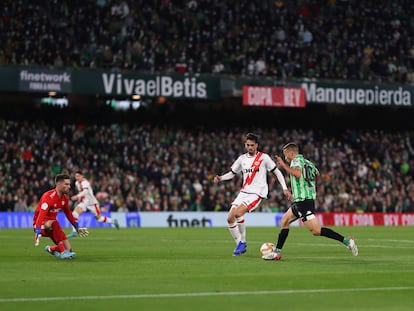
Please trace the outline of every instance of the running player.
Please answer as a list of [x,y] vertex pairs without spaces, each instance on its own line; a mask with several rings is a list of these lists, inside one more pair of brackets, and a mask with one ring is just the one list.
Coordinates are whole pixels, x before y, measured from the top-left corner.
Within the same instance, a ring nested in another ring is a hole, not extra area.
[[244,216],[246,212],[251,212],[255,210],[263,199],[267,199],[268,193],[267,173],[272,172],[277,178],[286,196],[290,198],[291,195],[288,189],[283,175],[277,167],[275,163],[268,154],[258,151],[259,138],[257,134],[248,133],[245,138],[245,146],[247,153],[240,155],[232,165],[230,171],[220,176],[218,174],[214,178],[214,183],[229,180],[238,174],[242,174],[243,178],[243,184],[239,193],[230,205],[230,209],[227,216],[228,228],[232,237],[236,243],[236,247],[233,252],[233,256],[239,256],[246,252],[247,245],[246,238],[246,228]]
[[353,237],[345,237],[329,228],[321,227],[315,215],[316,181],[319,172],[315,165],[301,154],[299,154],[299,149],[297,144],[292,142],[285,145],[282,149],[285,158],[289,165],[280,157],[276,156],[277,162],[286,172],[290,174],[293,203],[283,216],[281,222],[281,227],[275,251],[262,258],[268,260],[278,260],[282,259],[281,252],[288,235],[290,223],[300,218],[311,233],[315,236],[324,236],[328,238],[336,240],[342,243],[351,251],[354,256],[358,256],[358,249]]
[[[75,186],[78,192],[77,194],[71,197],[71,200],[79,202],[75,208],[72,213],[74,218],[77,220],[81,214],[88,210],[93,213],[97,221],[105,223],[112,224],[119,230],[119,225],[117,220],[110,218],[106,216],[102,215],[98,202],[95,196],[92,188],[90,182],[86,179],[81,171],[77,171],[75,174]],[[74,227],[69,235],[68,233],[68,238],[76,237],[78,234]]]

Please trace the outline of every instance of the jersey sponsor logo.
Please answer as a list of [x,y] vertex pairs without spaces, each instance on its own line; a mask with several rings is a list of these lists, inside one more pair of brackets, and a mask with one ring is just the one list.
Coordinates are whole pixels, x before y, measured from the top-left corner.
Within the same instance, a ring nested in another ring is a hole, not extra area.
[[259,152],[256,156],[254,160],[250,169],[247,169],[251,171],[250,175],[247,176],[244,183],[242,188],[243,188],[247,185],[250,185],[253,181],[257,172],[259,171],[259,168],[261,164],[263,161],[263,159],[260,159],[262,152]]
[[58,209],[50,209],[49,212],[54,213],[58,213],[60,211],[59,207]]
[[[260,171],[259,170],[257,167],[257,169],[253,168],[247,168],[249,169],[245,169],[241,171],[245,174],[256,172]],[[260,162],[258,165],[260,166]]]

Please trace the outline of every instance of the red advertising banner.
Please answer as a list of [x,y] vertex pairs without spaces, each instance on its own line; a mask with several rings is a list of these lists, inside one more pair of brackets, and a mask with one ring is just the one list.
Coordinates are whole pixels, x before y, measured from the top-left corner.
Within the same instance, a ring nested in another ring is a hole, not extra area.
[[[321,226],[389,226],[414,226],[414,213],[318,213],[316,215],[319,221]],[[304,225],[301,222],[300,225]]]
[[283,87],[276,87],[254,86],[243,86],[243,105],[248,106],[257,106],[280,107],[306,108],[305,90],[301,88]]

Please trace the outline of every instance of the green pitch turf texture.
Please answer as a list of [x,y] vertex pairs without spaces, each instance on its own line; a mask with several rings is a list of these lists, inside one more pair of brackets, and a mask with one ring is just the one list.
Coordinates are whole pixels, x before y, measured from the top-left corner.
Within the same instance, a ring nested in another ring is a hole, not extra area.
[[263,228],[247,227],[248,252],[240,257],[232,257],[234,245],[227,228],[169,228],[90,229],[90,237],[70,239],[78,257],[72,260],[63,260],[53,257],[44,251],[45,245],[50,244],[49,238],[42,238],[39,247],[34,247],[33,232],[27,229],[0,229],[0,311],[17,310],[118,310],[197,310],[348,310],[414,310],[414,227],[340,227],[335,229],[343,234],[355,236],[361,254],[357,257],[338,242],[322,237],[314,237],[304,228],[292,228],[281,261],[263,261],[259,255],[260,245],[266,241],[275,241],[278,232],[277,228]]

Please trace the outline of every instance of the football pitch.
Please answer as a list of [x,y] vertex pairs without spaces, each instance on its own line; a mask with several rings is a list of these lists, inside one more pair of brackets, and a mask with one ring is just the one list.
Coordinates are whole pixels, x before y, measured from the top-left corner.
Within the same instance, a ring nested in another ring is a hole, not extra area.
[[42,238],[38,247],[34,246],[32,229],[0,229],[0,310],[119,310],[197,310],[364,310],[414,310],[414,227],[336,227],[337,231],[345,235],[354,235],[359,248],[359,257],[354,257],[341,243],[322,237],[314,237],[303,227],[292,228],[283,252],[283,259],[279,261],[265,261],[260,258],[259,249],[262,243],[268,241],[275,242],[278,230],[274,228],[260,228],[247,226],[248,252],[240,257],[232,257],[234,245],[227,228],[156,228],[90,229],[90,237],[70,239],[77,258],[70,260],[61,260],[46,253],[43,248],[52,241],[47,238]]

